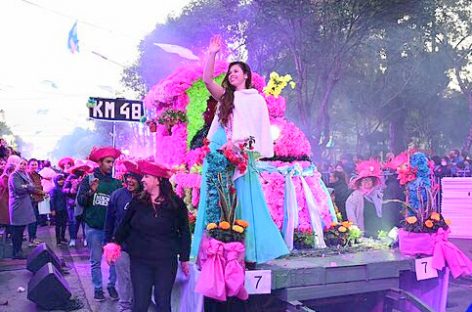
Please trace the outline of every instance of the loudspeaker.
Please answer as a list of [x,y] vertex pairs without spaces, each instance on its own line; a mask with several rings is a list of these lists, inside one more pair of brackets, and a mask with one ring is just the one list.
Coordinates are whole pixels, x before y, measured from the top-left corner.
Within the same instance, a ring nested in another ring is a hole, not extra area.
[[43,309],[48,310],[57,309],[66,305],[71,297],[69,286],[63,277],[50,261],[37,271],[28,283],[28,291],[27,298],[35,303]]
[[41,243],[28,255],[27,262],[27,269],[34,273],[41,269],[45,264],[49,262],[53,264],[61,272],[61,262],[59,259],[46,243]]

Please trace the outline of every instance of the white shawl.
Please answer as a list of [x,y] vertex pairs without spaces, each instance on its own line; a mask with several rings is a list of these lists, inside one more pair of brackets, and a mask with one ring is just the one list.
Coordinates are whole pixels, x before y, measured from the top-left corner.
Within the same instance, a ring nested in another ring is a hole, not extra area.
[[[274,153],[274,146],[270,131],[270,120],[267,105],[264,99],[256,89],[246,89],[234,92],[234,107],[231,121],[232,125],[232,131],[230,139],[232,142],[243,141],[247,139],[251,136],[255,138],[254,150],[260,153],[261,157],[273,157]],[[208,133],[207,137],[211,142],[211,138],[216,131],[219,123],[217,110]]]

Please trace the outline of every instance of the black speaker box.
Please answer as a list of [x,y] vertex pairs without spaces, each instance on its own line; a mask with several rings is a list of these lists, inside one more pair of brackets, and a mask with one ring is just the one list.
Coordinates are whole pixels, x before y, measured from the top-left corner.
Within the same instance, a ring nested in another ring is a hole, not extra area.
[[45,264],[49,262],[53,264],[58,270],[61,270],[61,262],[59,259],[46,243],[41,243],[28,255],[27,262],[27,269],[34,273],[41,269]]
[[43,309],[48,310],[58,309],[59,308],[66,305],[71,295],[70,289],[66,281],[53,264],[49,262],[37,271],[28,283],[28,291],[27,298],[35,303]]

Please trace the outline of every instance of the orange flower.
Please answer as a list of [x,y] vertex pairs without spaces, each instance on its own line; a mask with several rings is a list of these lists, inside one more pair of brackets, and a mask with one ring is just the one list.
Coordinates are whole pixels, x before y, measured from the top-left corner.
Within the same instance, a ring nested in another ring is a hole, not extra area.
[[409,224],[413,224],[417,222],[417,218],[415,216],[411,216],[406,218],[406,222]]
[[440,214],[436,212],[433,212],[430,217],[431,219],[436,221],[440,221]]
[[225,221],[223,221],[219,223],[219,228],[224,229],[222,230],[226,230],[230,229],[231,226],[230,226],[229,222]]
[[244,232],[244,228],[241,226],[237,225],[233,225],[232,230],[238,233],[242,233]]
[[344,221],[340,224],[343,224],[341,225],[347,228],[351,228],[350,227],[352,224],[352,222],[348,221]]
[[338,223],[336,222],[332,222],[331,225],[331,227],[335,227]]
[[248,226],[249,225],[247,221],[239,219],[238,218],[235,222],[235,224],[240,226],[244,228],[247,228]]
[[338,229],[339,232],[343,233],[347,231],[347,228],[343,226],[340,226]]
[[448,226],[452,224],[450,223],[452,223],[450,219],[445,219],[445,222]]
[[208,224],[206,229],[209,231],[217,228],[217,224],[215,223],[210,223]]
[[425,226],[429,228],[432,228],[434,225],[433,221],[428,219],[428,220],[425,221]]

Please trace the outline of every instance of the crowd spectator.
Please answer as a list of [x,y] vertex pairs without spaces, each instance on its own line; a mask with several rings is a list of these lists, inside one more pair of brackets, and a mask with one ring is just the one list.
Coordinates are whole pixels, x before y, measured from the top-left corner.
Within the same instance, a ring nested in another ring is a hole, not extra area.
[[8,184],[9,192],[9,205],[10,221],[12,233],[13,253],[13,259],[24,259],[26,258],[22,251],[22,246],[23,234],[26,226],[32,223],[36,222],[36,220],[30,195],[37,193],[37,189],[27,173],[27,162],[25,159],[21,159],[17,165],[15,171],[10,175]]
[[[105,242],[111,242],[116,232],[123,220],[132,199],[137,197],[141,193],[143,188],[141,182],[142,176],[136,164],[125,160],[124,165],[126,169],[126,173],[124,174],[125,186],[113,192],[107,210],[107,214],[105,226]],[[121,254],[120,258],[115,263],[118,284],[119,304],[120,312],[130,312],[132,308],[133,289],[132,288],[130,270],[130,258],[126,243],[122,243]]]
[[[92,179],[88,178],[82,180],[77,197],[77,201],[84,209],[86,229],[86,238],[88,247],[90,251],[91,268],[92,282],[94,286],[94,297],[96,301],[104,301],[105,299],[103,291],[101,265],[105,235],[104,231],[106,212],[109,202],[111,194],[122,186],[122,181],[112,178],[112,169],[116,158],[120,156],[121,152],[114,148],[108,146],[103,148],[94,148],[89,155],[89,159],[95,162],[100,166],[94,170]],[[116,281],[116,273],[114,264],[110,264],[109,279],[107,289],[110,296],[113,300],[118,300],[118,295],[115,287]]]
[[55,186],[50,192],[50,198],[51,214],[55,219],[55,227],[56,241],[57,245],[67,244],[67,239],[66,241],[65,235],[67,223],[67,209],[66,196],[63,192],[63,188],[65,179],[63,175],[59,174],[54,179]]
[[347,220],[346,208],[345,203],[351,192],[349,189],[346,179],[345,172],[335,171],[330,174],[328,186],[333,189],[334,199],[335,197],[335,203],[338,209],[342,216],[343,220]]
[[78,191],[79,186],[82,180],[91,169],[91,167],[84,163],[77,163],[75,166],[69,169],[70,173],[66,179],[64,184],[63,191],[66,196],[67,200],[68,221],[69,229],[69,234],[70,238],[69,247],[76,247],[76,242],[80,228],[82,228],[83,245],[86,247],[87,246],[87,242],[85,238],[85,227],[83,211],[81,206],[77,204],[76,199]]
[[189,275],[189,264],[190,244],[191,240],[187,208],[182,200],[175,194],[169,181],[170,174],[168,169],[155,163],[143,162],[138,166],[144,175],[143,180],[144,192],[138,197],[132,200],[123,221],[117,231],[115,237],[115,241],[120,244],[126,242],[129,249],[131,279],[133,287],[134,301],[133,312],[147,312],[151,301],[152,288],[154,288],[154,297],[157,307],[157,311],[171,311],[171,294],[178,267],[178,259],[184,274]]
[[44,193],[43,188],[41,182],[41,177],[37,171],[38,169],[38,160],[32,157],[28,162],[27,172],[31,181],[35,187],[35,191],[31,195],[32,203],[36,220],[36,221],[28,225],[29,243],[29,247],[33,247],[37,245],[42,242],[37,239],[37,229],[38,225],[43,226],[47,225],[47,219],[46,215],[40,215],[39,213],[38,206],[39,202],[44,201],[46,193]]

